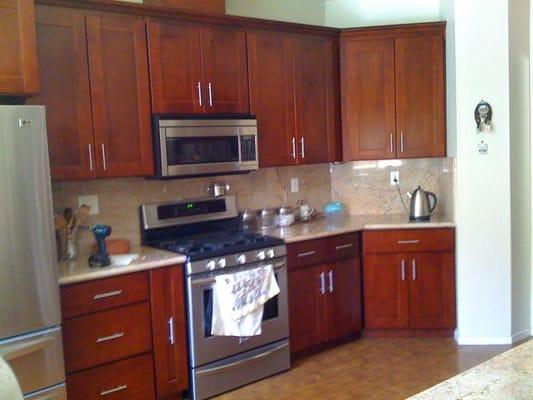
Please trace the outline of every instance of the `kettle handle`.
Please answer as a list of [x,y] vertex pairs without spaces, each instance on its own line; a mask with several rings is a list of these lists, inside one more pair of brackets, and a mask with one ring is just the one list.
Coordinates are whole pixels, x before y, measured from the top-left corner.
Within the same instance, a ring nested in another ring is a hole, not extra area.
[[431,205],[430,206],[430,214],[433,214],[434,210],[435,211],[437,204],[437,197],[434,193],[430,192],[426,192],[427,196],[433,200],[433,204]]

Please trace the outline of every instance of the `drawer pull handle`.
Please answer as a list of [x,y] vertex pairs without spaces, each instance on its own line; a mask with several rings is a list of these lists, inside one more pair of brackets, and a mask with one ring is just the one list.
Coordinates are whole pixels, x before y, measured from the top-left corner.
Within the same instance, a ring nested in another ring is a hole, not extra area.
[[97,300],[107,298],[121,295],[123,292],[123,290],[117,290],[115,291],[108,292],[106,293],[96,294],[93,298],[93,300]]
[[300,253],[296,256],[299,258],[301,258],[311,256],[316,254],[316,251],[307,251],[309,252]]
[[345,249],[353,247],[353,244],[349,243],[350,244],[345,244],[336,246],[336,250],[338,251],[339,250]]
[[96,340],[96,343],[101,343],[109,341],[118,339],[124,336],[125,334],[124,332],[120,332],[109,336],[101,337]]
[[399,239],[398,244],[416,244],[420,243],[420,240],[400,240]]
[[117,392],[126,390],[129,387],[126,385],[121,385],[114,388],[100,392],[100,396],[104,396],[115,393]]

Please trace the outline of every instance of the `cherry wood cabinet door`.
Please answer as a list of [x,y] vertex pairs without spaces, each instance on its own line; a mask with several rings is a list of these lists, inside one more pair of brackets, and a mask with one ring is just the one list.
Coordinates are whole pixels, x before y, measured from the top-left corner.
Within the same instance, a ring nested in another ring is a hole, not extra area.
[[454,329],[456,325],[455,310],[455,276],[454,257],[453,253],[420,253],[411,255],[409,262],[409,304],[410,328],[431,328],[435,329],[444,328]]
[[40,94],[27,100],[27,104],[46,105],[48,141],[52,178],[57,180],[91,178],[96,176],[95,151],[93,139],[93,129],[91,111],[88,64],[84,14],[75,10],[43,6],[36,6],[36,23],[39,66],[41,81]]
[[292,270],[288,271],[289,315],[291,352],[296,353],[310,348],[324,342],[327,337],[327,323],[325,287],[325,279],[326,272],[322,265]]
[[328,340],[332,340],[339,339],[358,332],[362,330],[361,277],[361,264],[359,258],[353,258],[336,262],[327,269],[326,267],[328,300]]
[[218,13],[225,14],[225,0],[144,0],[143,4],[159,6],[170,8],[175,8],[183,10],[188,10],[200,12],[214,13]]
[[97,174],[101,177],[108,177],[150,175],[153,171],[150,99],[145,27],[143,18],[126,16],[102,15],[87,15],[87,40],[88,46],[92,111],[94,128]]
[[248,61],[250,92],[251,113],[257,116],[258,132],[259,162],[261,167],[267,167],[293,165],[297,162],[297,142],[295,122],[294,87],[293,71],[294,71],[291,37],[286,34],[260,31],[248,33]]
[[39,89],[39,75],[37,57],[34,5],[32,0],[0,0],[0,47],[1,51],[0,62],[0,94],[7,95],[21,95],[37,93]]
[[445,112],[444,42],[442,34],[429,36],[398,38],[395,42],[397,126],[398,158],[437,157],[446,155]]
[[337,53],[334,41],[330,39],[318,37],[302,37],[294,40],[295,72],[295,94],[297,133],[298,131],[297,144],[298,162],[308,164],[335,161],[336,155],[335,151],[337,130],[336,111],[338,107],[338,97],[335,68]]
[[185,301],[183,282],[183,274],[181,265],[150,270],[151,308],[156,390],[158,399],[165,399],[178,398],[179,394],[188,387],[188,368],[186,338]]
[[245,31],[228,27],[206,25],[201,28],[202,59],[203,69],[203,80],[206,112],[215,113],[249,113],[249,103],[248,80],[246,49],[246,36]]
[[200,42],[200,28],[197,24],[183,22],[175,23],[151,20],[147,23],[151,89],[152,97],[152,105],[154,113],[203,113],[206,102],[205,95],[202,85],[202,68]]
[[365,328],[409,328],[409,322],[408,293],[407,268],[408,256],[397,254],[378,254],[364,256],[363,279],[363,286],[365,310]]
[[[394,39],[374,40],[353,40],[348,39],[341,39],[341,77],[343,161],[381,159],[390,159],[396,157],[396,125],[395,117],[396,111],[395,98]],[[416,59],[409,60],[416,63]]]

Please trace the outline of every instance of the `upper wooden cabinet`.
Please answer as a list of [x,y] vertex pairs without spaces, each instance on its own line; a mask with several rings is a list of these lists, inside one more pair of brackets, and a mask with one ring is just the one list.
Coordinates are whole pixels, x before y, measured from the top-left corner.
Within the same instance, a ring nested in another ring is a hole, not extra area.
[[404,27],[359,29],[341,34],[341,78],[343,157],[345,161],[356,160],[429,157],[441,157],[446,155],[444,48],[444,23],[414,25]]
[[335,161],[338,147],[336,113],[338,101],[337,48],[334,39],[324,37],[257,31],[248,33],[248,53],[250,88],[251,112],[258,117],[260,167],[266,167]]
[[0,62],[0,95],[26,95],[33,94],[39,91],[39,77],[35,36],[34,4],[32,0],[0,0],[0,47],[1,51]]
[[225,13],[225,0],[143,0],[143,4],[159,6],[194,11],[212,13]]
[[99,13],[86,13],[76,10],[42,6],[38,6],[36,12],[38,38],[37,42],[42,84],[40,94],[30,99],[29,104],[44,104],[47,108],[47,126],[52,179],[80,179],[87,178],[150,175],[153,170],[151,138],[149,83],[145,32],[143,18]]
[[246,37],[244,31],[226,26],[205,25],[183,22],[178,23],[149,20],[148,25],[148,37],[153,111],[157,113],[249,113],[249,104],[246,53]]

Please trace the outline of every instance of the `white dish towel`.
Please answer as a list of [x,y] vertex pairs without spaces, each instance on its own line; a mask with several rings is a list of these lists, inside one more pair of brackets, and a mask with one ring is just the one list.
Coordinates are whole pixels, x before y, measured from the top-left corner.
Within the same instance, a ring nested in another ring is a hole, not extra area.
[[227,336],[246,337],[260,335],[262,331],[261,323],[263,315],[264,305],[268,300],[279,294],[280,290],[276,280],[272,264],[248,270],[216,276],[216,281],[213,291],[213,309],[211,334],[215,336]]

